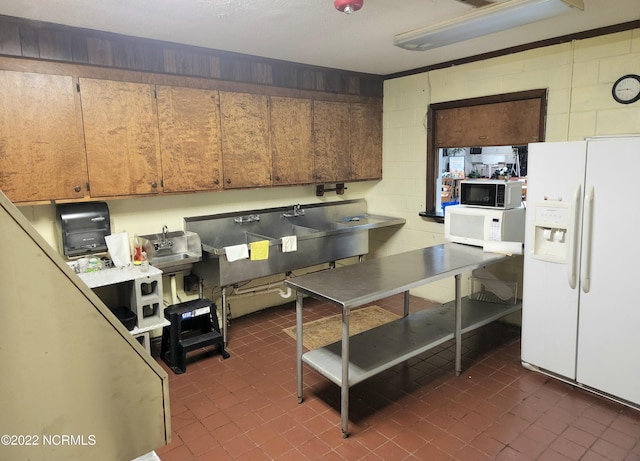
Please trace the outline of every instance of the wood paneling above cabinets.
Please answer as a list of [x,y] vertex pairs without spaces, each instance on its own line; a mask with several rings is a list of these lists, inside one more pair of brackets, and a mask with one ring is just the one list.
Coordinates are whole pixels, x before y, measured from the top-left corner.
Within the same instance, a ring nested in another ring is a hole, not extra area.
[[80,116],[80,101],[73,78],[69,76],[0,71],[0,189],[14,202],[31,202],[83,198],[86,192],[87,177],[82,134],[82,122]]
[[382,98],[384,77],[380,75],[358,73],[266,58],[146,39],[0,15],[0,55],[12,56],[111,68],[134,70],[138,71],[225,80],[298,90],[310,90],[329,93]]

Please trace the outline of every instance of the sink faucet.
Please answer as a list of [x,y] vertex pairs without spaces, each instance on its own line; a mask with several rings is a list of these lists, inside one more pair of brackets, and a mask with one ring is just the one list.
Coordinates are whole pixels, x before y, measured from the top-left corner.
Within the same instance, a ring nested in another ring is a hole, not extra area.
[[156,251],[159,250],[173,247],[174,242],[170,240],[167,240],[168,228],[165,224],[162,229],[162,240],[159,242],[154,242],[153,246]]
[[300,208],[300,204],[297,204],[293,206],[292,211],[288,211],[283,213],[283,217],[294,217],[301,216],[305,215],[305,210]]

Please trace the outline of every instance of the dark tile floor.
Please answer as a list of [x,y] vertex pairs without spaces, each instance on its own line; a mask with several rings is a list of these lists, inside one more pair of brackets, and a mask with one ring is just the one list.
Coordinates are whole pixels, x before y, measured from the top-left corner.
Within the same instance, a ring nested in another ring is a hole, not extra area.
[[[350,394],[350,436],[343,440],[340,429],[340,389],[305,366],[305,401],[298,405],[296,394],[295,341],[281,330],[295,324],[295,306],[287,304],[233,320],[228,336],[231,358],[223,361],[219,354],[205,351],[191,353],[185,374],[175,375],[160,361],[169,374],[173,439],[170,445],[158,449],[157,454],[164,461],[209,460],[478,460],[640,460],[640,412],[612,402],[543,375],[525,370],[520,363],[519,330],[514,326],[497,322],[465,336],[463,342],[463,373],[456,377],[453,370],[454,344],[450,342],[353,387]],[[332,307],[312,300],[305,300],[304,322],[338,313]],[[402,296],[395,296],[375,303],[397,313],[402,311]],[[411,311],[430,307],[429,302],[412,297]]]

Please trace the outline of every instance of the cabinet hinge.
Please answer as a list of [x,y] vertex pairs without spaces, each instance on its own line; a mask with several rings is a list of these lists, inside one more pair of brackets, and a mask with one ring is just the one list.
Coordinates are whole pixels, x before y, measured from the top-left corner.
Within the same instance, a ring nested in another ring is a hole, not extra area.
[[90,184],[88,181],[86,184],[86,189],[89,193],[90,191]]
[[80,91],[80,84],[78,83],[76,83],[76,89],[79,94]]
[[157,99],[157,91],[154,87],[153,94],[154,99]]
[[160,181],[161,188],[164,188],[164,181],[162,177]]

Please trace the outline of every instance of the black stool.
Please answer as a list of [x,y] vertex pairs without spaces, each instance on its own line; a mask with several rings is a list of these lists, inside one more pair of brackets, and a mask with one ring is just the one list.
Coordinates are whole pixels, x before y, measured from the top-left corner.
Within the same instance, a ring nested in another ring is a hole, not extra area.
[[168,306],[164,311],[165,318],[172,324],[163,328],[161,351],[161,357],[174,373],[179,374],[186,372],[186,353],[196,349],[212,345],[218,345],[219,351],[225,360],[230,356],[225,350],[223,338],[220,331],[215,304],[207,299],[198,299]]

